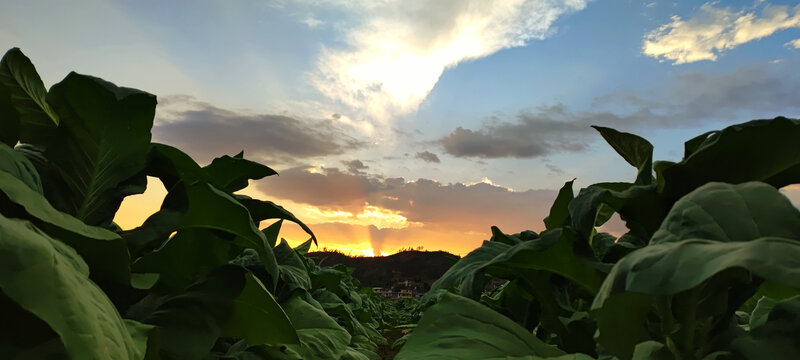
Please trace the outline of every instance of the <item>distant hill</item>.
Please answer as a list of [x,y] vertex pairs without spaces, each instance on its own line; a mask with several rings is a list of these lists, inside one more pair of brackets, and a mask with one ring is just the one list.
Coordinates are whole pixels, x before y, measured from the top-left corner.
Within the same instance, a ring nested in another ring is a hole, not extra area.
[[411,250],[384,257],[350,257],[339,252],[312,252],[307,255],[320,259],[323,266],[331,266],[339,264],[354,268],[353,276],[360,281],[362,286],[391,288],[407,281],[423,288],[418,290],[425,290],[442,275],[458,260],[459,256],[442,251],[415,251]]

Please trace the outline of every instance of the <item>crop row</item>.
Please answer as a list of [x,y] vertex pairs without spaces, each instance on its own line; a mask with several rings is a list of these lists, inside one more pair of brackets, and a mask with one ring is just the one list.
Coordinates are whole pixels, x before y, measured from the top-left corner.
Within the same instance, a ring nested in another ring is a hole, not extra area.
[[[425,313],[395,359],[684,359],[800,359],[800,212],[778,189],[800,183],[800,121],[780,117],[769,120],[755,120],[700,135],[685,142],[685,154],[680,162],[652,161],[653,146],[642,137],[602,127],[594,128],[638,172],[634,182],[592,184],[575,194],[570,180],[561,189],[544,222],[546,231],[506,234],[494,227],[491,239],[459,261],[433,285],[418,306]],[[629,230],[619,237],[597,230],[617,213]],[[490,279],[504,280],[504,286],[491,291],[484,291]]]
[[[359,286],[347,267],[319,267],[318,262],[304,256],[316,239],[310,229],[283,208],[271,202],[236,194],[252,180],[277,174],[269,167],[244,159],[243,154],[219,157],[203,168],[179,149],[150,141],[156,105],[156,96],[74,72],[47,91],[30,60],[18,49],[10,49],[0,62],[0,287],[0,352],[2,358],[150,359],[375,359],[384,338],[377,330],[383,326],[386,300]],[[123,231],[112,221],[124,197],[145,191],[148,176],[158,178],[168,191],[161,207],[138,228]],[[297,222],[311,238],[294,249],[278,236],[283,221]],[[264,219],[275,222],[262,230],[257,227]]]

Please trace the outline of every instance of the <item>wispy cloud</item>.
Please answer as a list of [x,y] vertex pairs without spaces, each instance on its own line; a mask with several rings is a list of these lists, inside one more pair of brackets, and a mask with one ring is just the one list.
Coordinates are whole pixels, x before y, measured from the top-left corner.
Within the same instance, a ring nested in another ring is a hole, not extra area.
[[465,61],[485,57],[503,49],[522,46],[532,39],[543,39],[552,33],[553,23],[564,13],[584,9],[587,0],[506,0],[489,2],[481,0],[440,0],[436,1],[414,0],[352,1],[330,0],[323,2],[349,12],[348,23],[341,25],[345,46],[323,47],[315,69],[309,76],[311,83],[324,95],[360,111],[376,120],[385,120],[393,115],[410,113],[418,109],[445,70]]
[[788,47],[792,47],[796,49],[800,49],[800,38],[793,40],[786,43],[785,45]]
[[645,35],[642,51],[645,55],[664,61],[671,61],[674,65],[706,60],[715,61],[722,52],[733,49],[742,44],[769,36],[781,30],[800,27],[800,5],[791,8],[783,6],[764,5],[760,14],[746,10],[736,11],[728,7],[716,7],[717,2],[710,2],[700,6],[700,14],[687,20],[675,15],[670,23],[665,24]]

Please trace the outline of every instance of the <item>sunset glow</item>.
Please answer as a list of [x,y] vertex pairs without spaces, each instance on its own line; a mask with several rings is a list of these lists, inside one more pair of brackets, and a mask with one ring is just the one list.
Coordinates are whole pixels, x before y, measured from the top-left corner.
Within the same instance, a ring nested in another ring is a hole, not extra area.
[[[217,157],[244,152],[244,158],[269,166],[280,174],[251,182],[241,194],[278,203],[312,228],[322,247],[376,255],[422,246],[427,250],[444,250],[464,255],[490,237],[492,225],[504,232],[540,231],[559,188],[574,178],[574,193],[593,183],[630,181],[638,174],[591,126],[605,126],[646,137],[654,146],[653,160],[681,161],[686,139],[739,122],[800,114],[800,5],[790,0],[677,2],[563,1],[513,0],[495,1],[345,1],[271,0],[251,2],[177,2],[161,10],[142,2],[102,0],[67,2],[26,1],[5,3],[0,15],[0,42],[23,49],[34,61],[47,89],[71,71],[93,75],[158,96],[151,141],[179,148],[203,166]],[[167,190],[152,177],[146,193],[125,198],[115,220],[122,229],[134,228],[159,209]],[[306,233],[286,221],[281,235],[294,245],[308,239]],[[800,206],[800,189],[795,185],[780,190],[796,206]],[[620,235],[627,230],[620,220],[604,225],[601,230]],[[60,30],[57,37],[34,24],[44,24]]]

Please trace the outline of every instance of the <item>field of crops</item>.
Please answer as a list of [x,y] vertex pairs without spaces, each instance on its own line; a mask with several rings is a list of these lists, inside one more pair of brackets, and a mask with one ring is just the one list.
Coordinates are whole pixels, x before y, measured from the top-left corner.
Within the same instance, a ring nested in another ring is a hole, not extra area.
[[[800,183],[800,121],[781,117],[747,122],[688,139],[681,162],[652,161],[653,146],[641,137],[598,126],[595,130],[639,173],[631,183],[597,183],[575,192],[572,180],[564,184],[544,221],[546,231],[507,234],[493,227],[490,239],[452,266],[421,299],[391,302],[360,286],[347,266],[320,267],[318,260],[305,256],[316,239],[311,229],[278,204],[237,194],[251,181],[277,174],[271,168],[236,155],[219,157],[203,168],[179,149],[150,141],[157,99],[151,94],[73,72],[47,91],[29,59],[18,49],[11,49],[0,62],[0,254],[0,354],[9,359],[379,359],[393,356],[397,359],[800,359],[800,212],[778,189]],[[112,221],[124,197],[144,192],[147,176],[158,178],[169,192],[161,207],[138,228],[123,231]],[[310,240],[293,249],[279,235],[283,221],[298,223],[308,234]],[[630,231],[619,237],[596,230],[617,213]],[[498,289],[486,287],[494,278],[504,283]],[[273,225],[258,229],[264,219]]]

